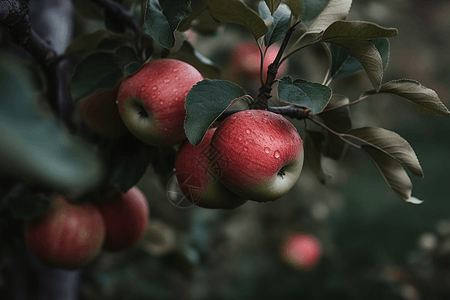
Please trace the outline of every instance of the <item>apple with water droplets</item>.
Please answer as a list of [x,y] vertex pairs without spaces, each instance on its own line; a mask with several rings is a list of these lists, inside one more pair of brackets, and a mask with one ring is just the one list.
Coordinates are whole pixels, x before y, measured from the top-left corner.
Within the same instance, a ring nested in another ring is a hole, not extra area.
[[194,146],[188,141],[184,142],[177,153],[175,161],[175,172],[179,187],[188,200],[199,207],[208,208],[233,209],[244,204],[247,200],[233,193],[222,184],[210,170],[212,166],[216,163],[214,155],[210,148],[210,143],[216,128],[207,131],[202,141],[198,146]]
[[182,61],[171,59],[157,59],[146,63],[134,74],[124,80],[120,87],[117,101],[120,114],[128,130],[139,139],[148,144],[156,146],[171,146],[179,143],[186,139],[184,128],[184,123],[186,112],[184,107],[186,95],[195,84],[203,79],[199,71],[192,66]]
[[217,163],[212,167],[212,171],[226,187],[236,194],[246,199],[261,202],[272,201],[281,197],[294,186],[302,170],[304,157],[303,142],[294,126],[282,116],[274,113],[262,110],[247,110],[238,112],[227,118],[217,127],[211,142],[211,147],[215,153]]
[[304,271],[310,270],[314,268],[320,260],[322,255],[322,251],[321,244],[317,238],[309,234],[301,233],[292,233],[285,238],[282,243],[280,249],[280,255],[282,260],[290,266],[297,270]]

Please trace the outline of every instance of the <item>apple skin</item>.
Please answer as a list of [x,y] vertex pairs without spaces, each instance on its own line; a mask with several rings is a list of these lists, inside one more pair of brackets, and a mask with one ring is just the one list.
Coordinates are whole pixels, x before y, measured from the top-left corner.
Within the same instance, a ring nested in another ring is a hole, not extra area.
[[118,98],[118,104],[119,112],[127,128],[139,139],[145,143],[155,146],[171,146],[179,143],[186,139],[184,128],[184,123],[186,112],[184,105],[186,96],[189,91],[195,84],[203,79],[202,75],[192,66],[182,61],[171,59],[157,59],[146,63],[133,75],[127,78],[120,87]]
[[272,201],[282,196],[291,189],[296,182],[302,170],[304,157],[303,142],[294,126],[281,115],[261,110],[246,110],[234,114],[223,121],[216,130],[211,141],[211,146],[220,158],[219,165],[212,169],[214,173],[225,186],[236,194],[246,199],[261,202]]
[[148,222],[149,214],[149,208],[146,198],[137,187],[133,187],[126,193],[118,192],[110,198],[100,200],[97,205],[105,221],[106,227],[106,235],[103,249],[110,252],[117,252],[134,245],[144,236]]
[[128,131],[119,113],[116,102],[120,86],[127,76],[123,76],[118,81],[113,88],[99,92],[88,97],[79,102],[80,111],[83,118],[89,128],[100,136],[110,139],[116,139],[120,137]]
[[302,233],[292,233],[286,237],[281,246],[280,256],[285,263],[294,268],[301,271],[307,271],[313,269],[321,259],[322,253],[321,243],[313,236],[308,234]]
[[[260,76],[260,51],[255,42],[246,42],[238,45],[234,50],[232,54],[231,64],[234,69],[235,76],[242,78],[253,80],[259,80]],[[263,65],[263,79],[266,80],[268,66],[273,62],[277,55],[280,48],[278,44],[273,44],[268,49],[266,53]],[[286,74],[287,68],[286,62],[284,62],[279,66],[276,78],[281,78]]]
[[207,155],[211,140],[216,129],[214,128],[207,131],[201,143],[197,146],[193,146],[189,141],[185,141],[180,148],[177,154],[175,162],[175,173],[182,192],[191,202],[200,207],[207,208],[233,209],[244,204],[246,200],[232,192],[216,179],[209,169],[212,161]]
[[62,195],[58,195],[53,198],[52,204],[48,211],[43,215],[28,221],[25,224],[24,233],[26,245],[33,256],[45,263],[60,268],[65,268],[70,269],[82,267],[94,259],[101,251],[103,243],[105,238],[106,228],[104,219],[97,207],[90,203],[86,202],[80,204],[76,203],[75,204],[69,203],[66,197]]

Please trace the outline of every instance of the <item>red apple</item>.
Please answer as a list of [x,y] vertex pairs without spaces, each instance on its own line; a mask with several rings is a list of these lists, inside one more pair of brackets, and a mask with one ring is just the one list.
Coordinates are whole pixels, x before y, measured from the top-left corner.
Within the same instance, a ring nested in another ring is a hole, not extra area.
[[291,189],[296,182],[302,169],[304,156],[303,147],[303,142],[294,126],[281,115],[261,110],[246,110],[234,114],[226,119],[219,125],[212,138],[211,146],[217,157],[217,162],[212,169],[214,173],[224,185],[236,194],[246,199],[262,202],[271,201],[282,196]]
[[[240,43],[233,51],[231,65],[234,70],[235,76],[236,76],[250,80],[259,80],[260,74],[261,55],[258,46],[253,42]],[[280,48],[277,44],[273,44],[268,49],[265,55],[263,66],[263,79],[266,80],[268,66],[273,62],[277,55]],[[286,74],[287,64],[284,62],[279,66],[276,78],[281,78]]]
[[24,232],[26,245],[33,256],[45,263],[62,268],[78,268],[84,266],[95,258],[101,251],[105,236],[106,229],[104,220],[99,210],[92,204],[87,202],[81,203],[69,203],[66,197],[62,195],[58,195],[54,197],[51,207],[44,215],[26,222]]
[[135,244],[144,236],[148,221],[149,213],[149,209],[147,201],[145,197],[137,187],[133,187],[126,193],[119,192],[107,199],[103,199],[97,204],[106,223],[106,235],[103,249],[112,252],[116,252],[124,249],[130,247]]
[[216,129],[209,129],[206,133],[201,143],[197,146],[193,146],[189,141],[185,141],[178,151],[175,162],[176,175],[179,186],[184,195],[193,203],[200,207],[209,208],[215,208],[232,209],[244,204],[246,200],[238,196],[225,187],[210,170],[211,164],[215,164],[214,157],[210,156],[210,145],[211,139]]
[[284,241],[281,246],[281,257],[284,262],[293,267],[299,270],[310,270],[316,266],[320,259],[322,255],[322,251],[320,242],[313,236],[311,235],[300,233],[295,233],[288,236]]
[[179,143],[186,139],[184,128],[184,121],[186,113],[184,106],[186,96],[189,91],[195,84],[203,79],[202,75],[192,66],[184,62],[172,59],[160,59],[147,62],[137,73],[125,79],[120,87],[118,98],[118,102],[119,112],[127,128],[139,139],[148,144],[156,146],[171,146]]
[[111,139],[115,139],[121,137],[124,133],[128,131],[119,113],[116,102],[118,93],[121,83],[125,80],[126,76],[123,76],[115,85],[112,89],[105,90],[92,95],[79,102],[80,111],[82,116],[86,123],[94,132],[103,137]]

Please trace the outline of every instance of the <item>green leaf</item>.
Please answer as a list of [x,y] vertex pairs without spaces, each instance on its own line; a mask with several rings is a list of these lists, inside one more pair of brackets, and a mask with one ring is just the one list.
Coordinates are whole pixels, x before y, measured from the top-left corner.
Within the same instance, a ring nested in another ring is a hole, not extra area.
[[[265,36],[264,39],[265,46],[268,47],[278,41],[283,39],[289,27],[290,17],[290,10],[288,6],[284,4],[280,4],[278,8],[273,15],[273,22]],[[264,6],[264,2],[259,2],[262,3]]]
[[282,0],[265,0],[265,2],[271,13],[273,15],[274,13],[278,8]]
[[362,145],[361,148],[365,154],[369,157],[376,166],[382,175],[388,185],[397,195],[397,196],[406,201],[410,201],[411,198],[412,184],[406,172],[397,160],[383,152],[371,146],[367,145]]
[[169,57],[187,62],[201,72],[203,76],[208,78],[217,79],[221,77],[219,65],[217,65],[208,58],[204,56],[200,53],[194,49],[190,43],[185,41],[180,49],[176,52],[170,53]]
[[311,24],[306,32],[309,34],[314,34],[319,33],[327,29],[330,25],[336,21],[343,20],[348,16],[349,12],[352,2],[351,0],[330,0],[323,10]]
[[392,94],[405,99],[413,103],[422,114],[433,114],[437,116],[450,117],[450,112],[446,106],[441,101],[435,91],[422,85],[418,82],[410,79],[401,79],[399,80],[394,80],[387,83],[383,84],[378,92],[374,90],[366,91],[362,96],[385,93]]
[[222,22],[236,23],[237,24],[243,25],[249,29],[252,33],[256,40],[257,39],[267,33],[268,29],[263,19],[259,16],[257,12],[247,6],[243,1],[237,0],[207,0],[208,9],[212,17]]
[[[330,0],[301,0],[301,7],[302,5],[301,11],[302,13],[301,18],[302,22],[306,24],[307,25],[311,23],[324,9]],[[298,0],[292,0],[289,2],[295,2]]]
[[177,28],[183,18],[191,12],[190,4],[190,0],[159,0],[148,0],[144,23],[145,27],[144,33],[149,35],[160,45],[166,48],[171,49],[175,44],[174,32]]
[[[299,0],[285,0],[286,5],[288,5],[294,17],[297,19],[302,16],[302,3],[305,1]],[[320,10],[321,11],[323,8]]]
[[105,148],[105,154],[109,163],[109,184],[114,186],[123,192],[127,192],[131,188],[137,184],[140,179],[141,179],[150,163],[153,152],[153,147],[143,143],[131,135],[127,135],[118,140],[110,141],[108,145]]
[[408,142],[396,133],[379,127],[364,127],[352,129],[346,132],[345,136],[354,136],[370,144],[374,147],[379,148],[379,150],[392,157],[405,166],[410,170],[412,174],[420,178],[423,178],[423,172],[418,159],[413,149]]
[[191,144],[195,146],[200,144],[206,132],[212,123],[231,105],[245,95],[245,93],[241,87],[231,82],[219,80],[204,79],[203,81],[197,83],[189,92],[186,97],[185,103],[186,113],[186,117],[184,125],[186,135]]
[[341,39],[346,38],[369,41],[382,38],[387,38],[396,36],[398,34],[398,30],[394,28],[383,27],[377,24],[369,22],[359,21],[336,21],[329,26],[323,33],[320,37],[320,40],[326,42],[332,42],[333,39]]
[[90,0],[71,0],[72,3],[76,11],[77,11],[84,17],[91,19],[99,20],[103,20],[104,16],[103,15],[103,8],[99,5]]
[[278,97],[280,101],[296,105],[310,108],[312,113],[315,114],[321,112],[326,106],[331,98],[332,92],[329,87],[316,83],[300,79],[296,79],[293,83],[291,76],[286,76],[278,81]]
[[50,200],[35,194],[29,192],[18,196],[11,197],[9,204],[9,208],[11,213],[14,218],[28,220],[43,214],[50,206],[51,202]]
[[[350,111],[349,107],[343,107],[338,109],[332,110],[328,112],[323,112],[319,114],[326,126],[330,128],[339,133],[345,132],[352,128],[352,124],[350,116]],[[337,160],[341,158],[348,144],[336,135],[326,131],[325,134],[325,141],[323,153],[326,156]],[[349,99],[342,95],[333,94],[331,99],[326,108],[327,109],[341,106],[349,103]]]
[[98,52],[88,56],[81,61],[77,66],[72,77],[70,87],[70,91],[73,101],[76,103],[99,91],[112,88],[123,75],[121,70],[114,60],[114,54],[107,52]]
[[305,160],[308,165],[311,169],[317,176],[321,183],[325,184],[328,176],[325,173],[322,167],[322,153],[324,138],[323,134],[315,131],[305,130],[305,143],[304,141]]
[[[352,74],[358,71],[363,69],[363,67],[356,57],[354,56],[346,49],[334,44],[330,44],[326,43],[330,51],[332,59],[331,65],[330,76],[331,79],[335,79],[341,77]],[[371,41],[375,46],[382,57],[383,67],[384,71],[386,69],[389,61],[389,43],[388,39],[384,38]]]
[[383,74],[383,61],[381,56],[374,44],[368,41],[360,41],[352,39],[342,38],[344,39],[336,39],[331,42],[347,50],[355,57],[356,57],[363,67],[367,74],[375,90],[379,89],[381,85]]
[[191,14],[183,19],[180,23],[178,30],[182,31],[183,32],[189,29],[191,25],[192,21],[193,21],[203,13],[207,8],[206,0],[192,0],[191,3],[191,10],[192,10]]
[[0,173],[25,181],[41,184],[47,187],[64,192],[67,196],[80,195],[98,186],[104,178],[105,172],[105,164],[94,148],[78,138],[68,134],[65,128],[53,119],[45,117],[38,112],[35,101],[36,96],[39,92],[34,83],[34,75],[30,75],[30,69],[23,66],[23,62],[10,54],[0,53],[3,58],[0,62],[0,90],[3,96],[0,102]]
[[118,65],[122,73],[126,75],[130,75],[135,73],[140,67],[142,63],[137,56],[137,55],[136,51],[132,48],[128,46],[124,46],[115,50],[113,58],[115,63]]

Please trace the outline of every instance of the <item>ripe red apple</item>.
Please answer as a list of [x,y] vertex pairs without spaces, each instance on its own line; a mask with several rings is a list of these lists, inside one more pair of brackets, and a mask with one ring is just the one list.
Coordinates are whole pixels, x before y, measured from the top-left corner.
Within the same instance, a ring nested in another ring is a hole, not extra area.
[[291,189],[296,182],[302,170],[304,157],[303,142],[294,126],[281,115],[261,110],[246,110],[234,114],[223,121],[216,130],[211,141],[211,146],[217,157],[217,162],[212,170],[223,184],[233,192],[243,198],[260,202],[272,201],[282,196]]
[[125,80],[126,76],[123,76],[115,85],[112,89],[105,90],[92,95],[79,102],[80,111],[82,116],[86,123],[94,132],[103,137],[111,139],[115,139],[121,137],[124,133],[128,131],[119,113],[116,102],[118,93],[121,83]]
[[193,203],[200,207],[209,208],[233,209],[243,204],[246,200],[232,192],[223,185],[210,170],[211,164],[215,164],[215,157],[211,156],[210,147],[211,139],[216,129],[209,129],[206,133],[201,143],[197,146],[193,146],[189,141],[185,141],[180,148],[177,154],[175,162],[175,172],[179,186],[184,195]]
[[106,235],[103,249],[112,252],[116,252],[132,246],[144,236],[148,221],[149,213],[149,209],[147,201],[145,197],[137,187],[133,187],[126,193],[118,192],[113,196],[109,198],[100,200],[97,205],[105,221],[106,227]]
[[24,232],[26,245],[33,256],[45,263],[62,268],[79,268],[93,260],[101,251],[105,236],[106,229],[104,220],[99,210],[92,204],[87,202],[81,203],[69,203],[66,197],[62,195],[58,195],[54,197],[51,208],[43,215],[26,222]]
[[315,267],[319,261],[322,255],[322,251],[320,243],[314,236],[302,233],[293,233],[288,236],[283,242],[281,246],[281,250],[280,254],[283,261],[289,265],[299,270],[309,270]]
[[202,75],[192,66],[184,62],[172,59],[158,59],[146,63],[138,72],[124,80],[120,88],[118,96],[118,102],[119,112],[127,128],[139,139],[148,144],[156,146],[171,146],[179,143],[186,139],[184,128],[184,123],[186,112],[184,106],[186,96],[189,91],[195,84],[203,79]]
[[[234,75],[249,80],[259,80],[260,76],[261,55],[258,46],[253,42],[246,42],[240,44],[234,49],[232,54],[231,65],[234,69]],[[280,48],[278,44],[273,44],[268,49],[265,55],[263,66],[263,79],[266,80],[268,66],[273,62],[277,55]],[[284,62],[279,66],[276,78],[281,78],[286,74],[287,64]]]

